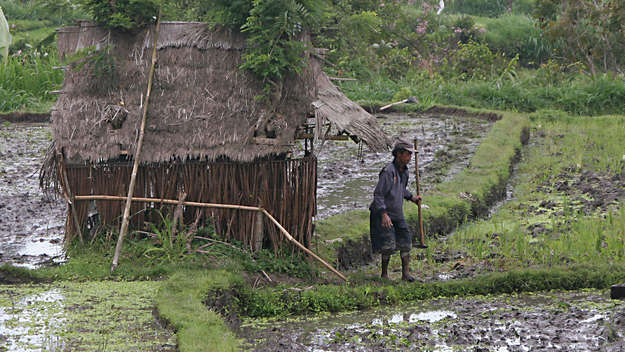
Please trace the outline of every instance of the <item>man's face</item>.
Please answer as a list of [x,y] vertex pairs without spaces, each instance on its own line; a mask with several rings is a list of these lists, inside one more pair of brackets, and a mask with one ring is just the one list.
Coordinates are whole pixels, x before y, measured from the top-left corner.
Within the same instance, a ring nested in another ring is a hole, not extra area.
[[404,151],[401,151],[397,152],[397,159],[398,163],[402,166],[408,165],[409,161],[410,162],[412,154],[412,152],[403,150]]

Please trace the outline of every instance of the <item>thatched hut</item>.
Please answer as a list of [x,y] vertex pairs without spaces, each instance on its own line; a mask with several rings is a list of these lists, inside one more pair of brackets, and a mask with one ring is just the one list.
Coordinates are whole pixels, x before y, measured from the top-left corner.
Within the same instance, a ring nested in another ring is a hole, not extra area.
[[[246,38],[242,34],[224,29],[212,29],[204,23],[162,22],[157,44],[158,55],[147,118],[147,124],[134,196],[176,200],[183,191],[187,201],[263,206],[298,240],[307,246],[310,242],[316,208],[316,157],[310,151],[313,140],[325,138],[328,125],[333,125],[332,131],[362,141],[374,150],[387,150],[389,142],[373,117],[343,95],[331,82],[312,55],[308,58],[310,65],[298,75],[283,80],[269,99],[257,99],[263,92],[262,83],[248,72],[239,69]],[[126,195],[139,131],[150,65],[154,28],[150,28],[133,35],[115,33],[83,21],[80,25],[58,29],[58,47],[60,56],[70,63],[66,69],[64,85],[52,114],[55,149],[58,162],[58,179],[65,195]],[[250,247],[260,246],[253,236],[256,216],[253,212],[186,207],[183,220],[189,224],[210,217],[218,233],[229,239],[235,239]],[[123,201],[99,200],[94,203],[102,225],[118,226],[123,208]],[[73,212],[68,211],[66,238],[77,232],[75,223],[85,224],[92,201],[75,201]],[[158,203],[133,203],[131,225],[138,229],[150,216],[150,209],[160,208]],[[271,224],[265,223],[263,247],[282,248],[281,235]],[[304,157],[293,158],[291,153],[298,138],[308,138]]]

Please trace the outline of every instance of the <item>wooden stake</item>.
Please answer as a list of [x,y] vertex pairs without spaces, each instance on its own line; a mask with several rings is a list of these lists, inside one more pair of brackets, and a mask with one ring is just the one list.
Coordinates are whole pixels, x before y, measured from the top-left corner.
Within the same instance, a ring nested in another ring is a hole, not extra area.
[[118,264],[124,237],[127,232],[129,223],[130,207],[136,181],[141,151],[144,137],[150,96],[152,88],[152,84],[157,56],[157,43],[159,34],[161,19],[161,10],[160,7],[156,26],[153,38],[153,47],[152,58],[148,81],[146,96],[143,113],[136,150],[134,157],[133,167],[131,177],[126,203],[124,210],[122,222],[111,268],[111,272],[114,271]]
[[[417,197],[421,195],[420,184],[419,180],[418,159],[418,145],[416,137],[414,140],[415,168],[415,177]],[[420,244],[416,247],[421,248],[427,248],[424,237],[424,231],[422,215],[422,209],[421,205],[422,201],[418,202],[418,215],[420,235]]]

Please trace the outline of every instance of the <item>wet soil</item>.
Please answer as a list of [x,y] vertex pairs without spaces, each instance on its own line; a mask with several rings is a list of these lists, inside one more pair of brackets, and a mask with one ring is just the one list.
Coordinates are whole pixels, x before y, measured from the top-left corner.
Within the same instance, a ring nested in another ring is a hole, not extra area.
[[417,350],[442,351],[625,351],[625,301],[611,300],[607,291],[581,291],[575,292],[558,292],[490,297],[449,298],[426,301],[416,305],[375,310],[266,322],[250,321],[243,325],[242,335],[246,340],[251,351],[411,351]]
[[64,230],[65,206],[62,199],[55,199],[44,196],[39,188],[38,175],[45,152],[51,142],[51,130],[49,124],[41,124],[21,123],[17,124],[3,123],[0,127],[0,242],[2,246],[0,253],[0,263],[9,263],[20,266],[34,267],[63,261],[62,241]]

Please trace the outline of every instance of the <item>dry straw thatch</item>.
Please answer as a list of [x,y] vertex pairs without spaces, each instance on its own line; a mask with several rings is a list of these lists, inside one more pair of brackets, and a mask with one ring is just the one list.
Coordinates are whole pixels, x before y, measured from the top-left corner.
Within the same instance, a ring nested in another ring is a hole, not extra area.
[[[298,241],[309,245],[312,233],[312,219],[316,211],[316,159],[312,156],[297,160],[288,159],[298,129],[307,123],[309,115],[316,117],[318,126],[330,122],[340,131],[357,137],[374,150],[387,150],[390,142],[371,115],[345,97],[330,81],[316,60],[309,56],[310,65],[300,73],[282,81],[269,99],[257,99],[263,92],[263,83],[246,71],[239,70],[245,39],[240,33],[218,28],[213,30],[203,23],[163,22],[157,42],[158,56],[147,119],[147,124],[135,196],[176,199],[181,192],[187,193],[187,201],[262,206],[277,218]],[[120,156],[134,157],[148,76],[153,27],[131,36],[115,33],[82,21],[78,26],[59,28],[58,46],[61,57],[72,62],[67,70],[62,91],[52,115],[56,152],[64,161],[56,172],[47,175],[67,175],[67,182],[58,177],[65,193],[70,195],[126,195],[129,177],[129,163],[119,163]],[[191,222],[199,217],[212,218],[219,234],[252,246],[251,234],[255,215],[234,211],[185,209],[185,221]],[[120,215],[121,202],[97,201],[96,205],[103,224],[115,225]],[[159,204],[133,204],[133,226],[140,227],[151,209],[158,208]],[[278,231],[265,223],[265,245],[278,249],[282,246]],[[81,225],[86,221],[89,202],[74,202],[74,210]],[[77,232],[68,215],[67,238]],[[85,57],[75,55],[91,48],[93,52]]]
[[[174,158],[201,158],[213,161],[223,156],[235,161],[251,161],[257,158],[287,152],[294,141],[296,128],[306,123],[307,116],[316,113],[317,118],[335,123],[339,130],[356,135],[374,150],[385,150],[389,144],[388,139],[376,123],[374,118],[338,91],[315,61],[300,74],[284,80],[269,104],[257,97],[263,94],[261,82],[249,73],[238,69],[245,40],[244,35],[223,29],[212,29],[201,23],[163,22],[158,42],[159,56],[155,77],[141,162],[169,161]],[[57,146],[72,161],[98,161],[114,159],[124,152],[133,155],[146,87],[152,31],[147,30],[134,36],[120,35],[84,22],[79,26],[59,29],[59,49],[61,57],[69,57],[81,49],[95,47],[107,55],[114,64],[111,70],[92,63],[68,70],[62,92],[52,116]],[[253,137],[268,137],[275,140],[270,144],[258,144]]]

